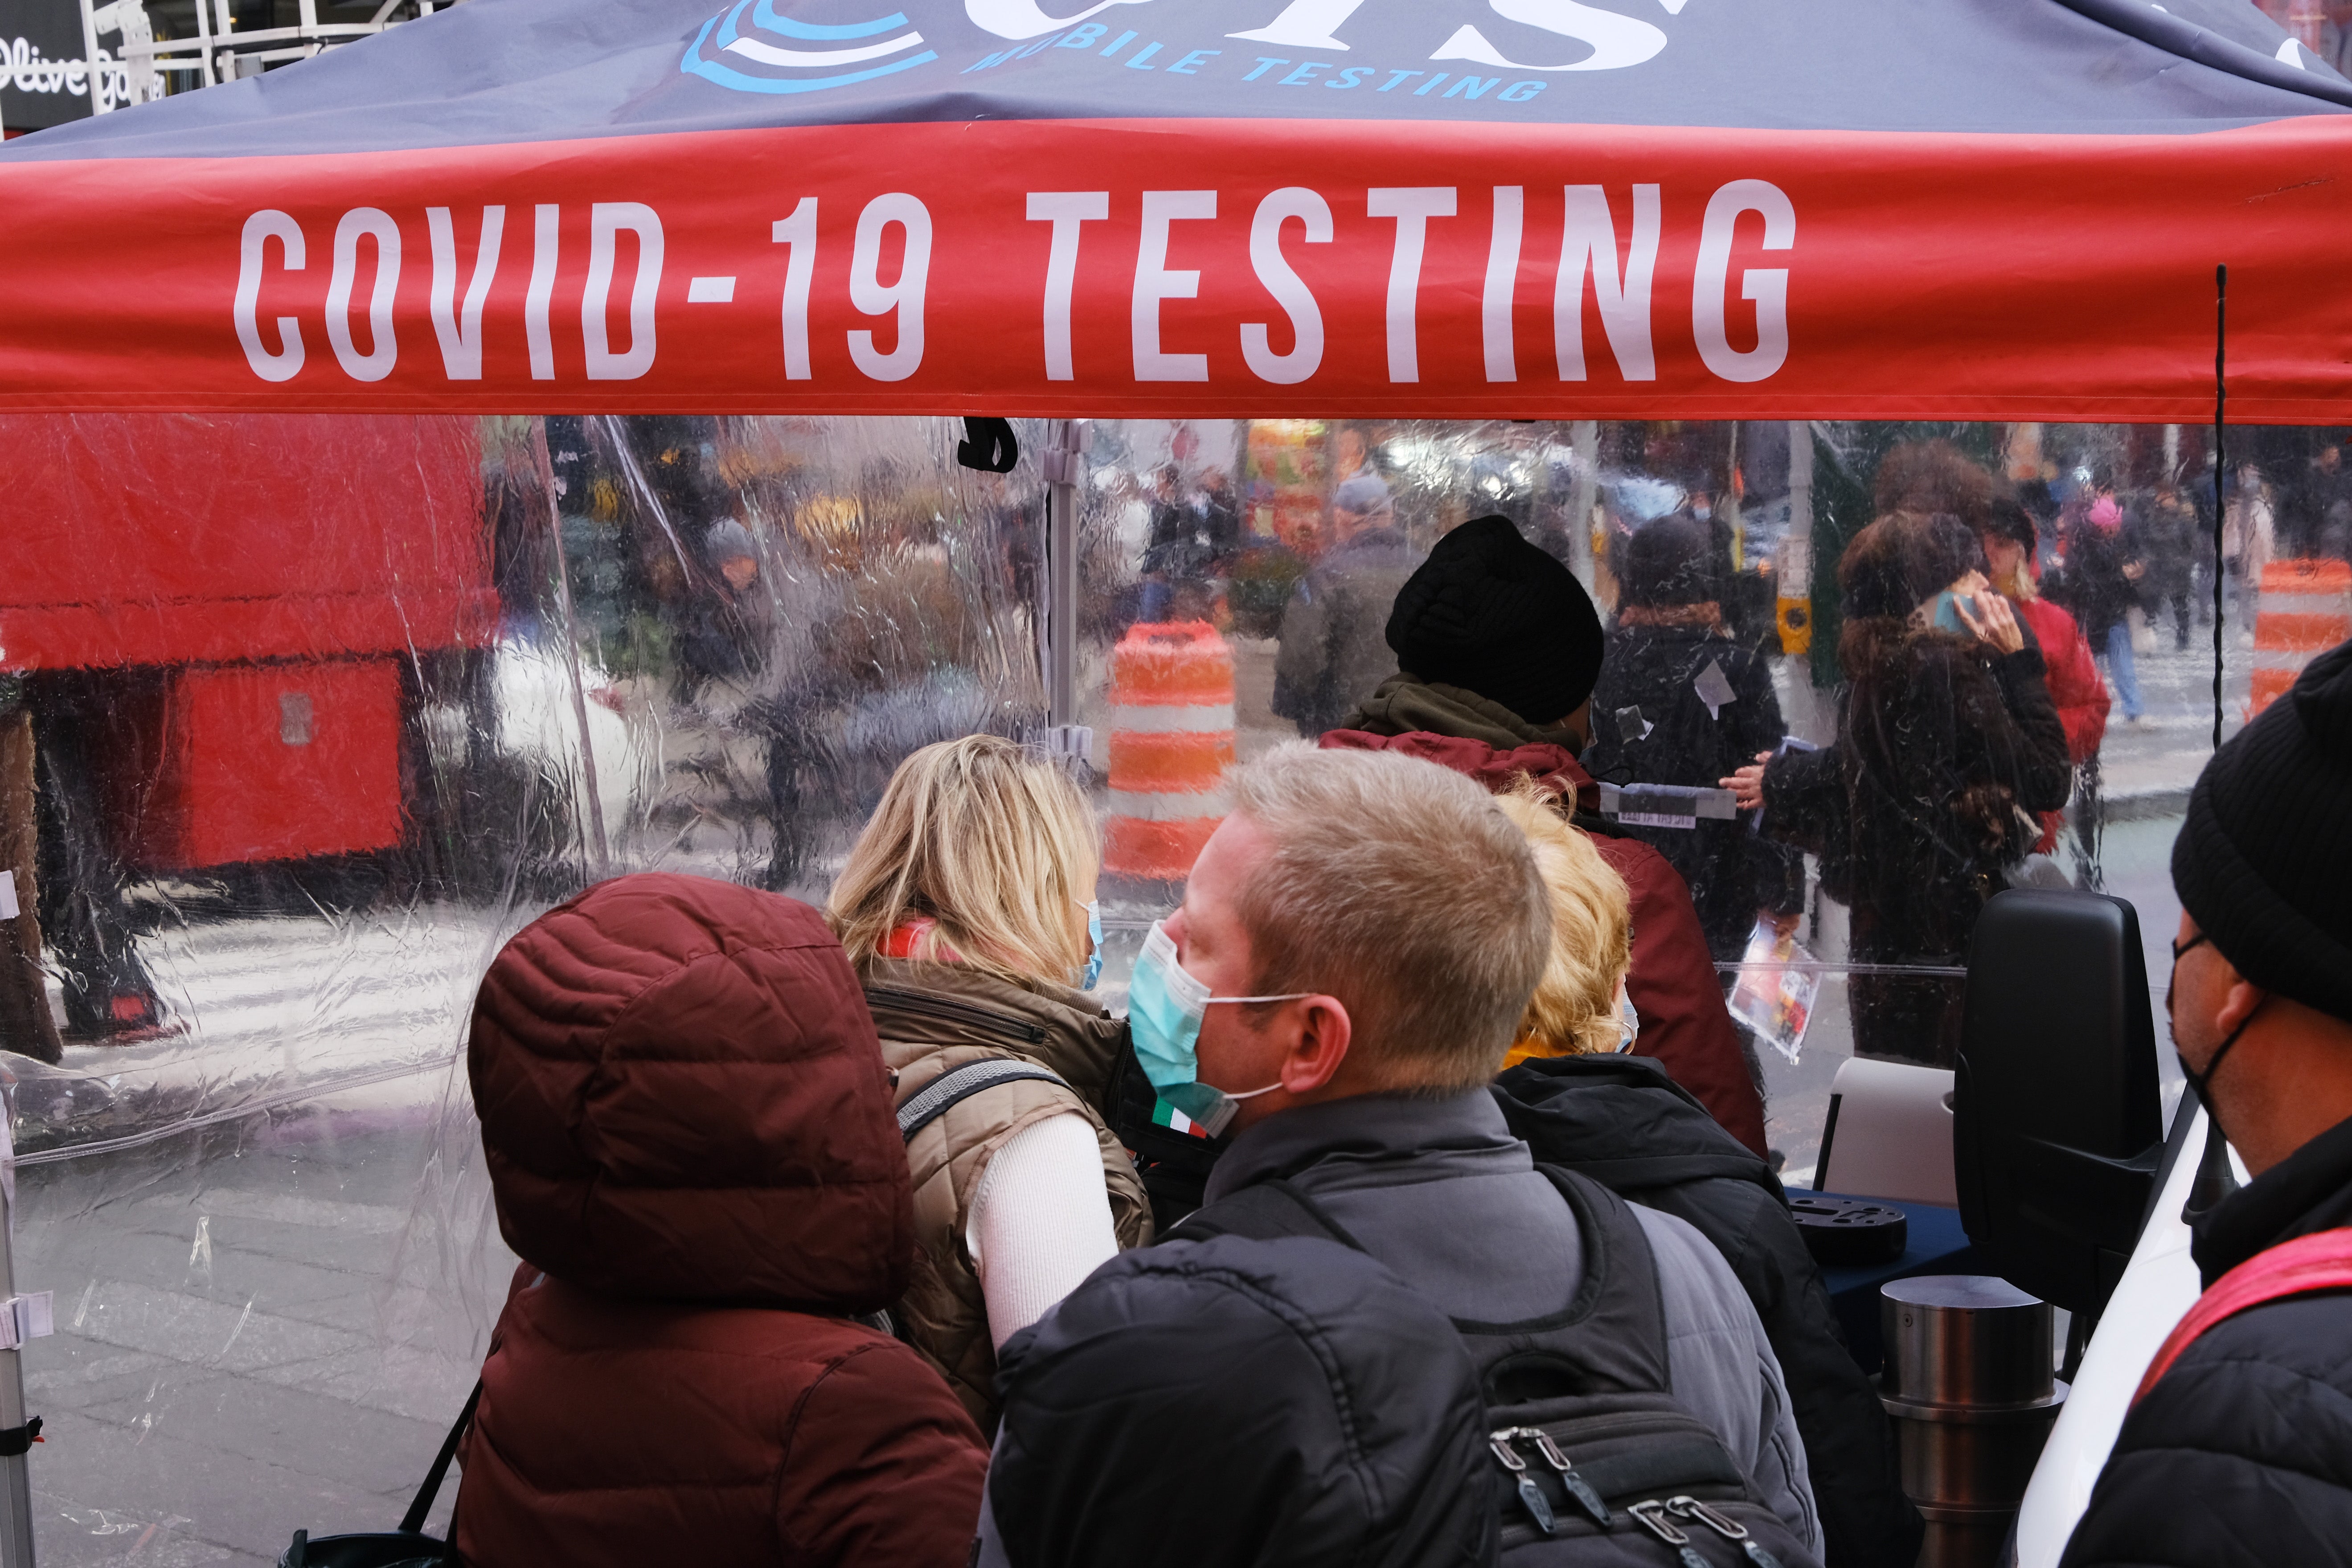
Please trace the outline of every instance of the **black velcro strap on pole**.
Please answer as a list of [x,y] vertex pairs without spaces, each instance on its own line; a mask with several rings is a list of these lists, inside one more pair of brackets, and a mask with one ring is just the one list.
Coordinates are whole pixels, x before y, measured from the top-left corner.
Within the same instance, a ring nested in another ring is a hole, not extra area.
[[0,1428],[0,1458],[21,1456],[27,1453],[32,1443],[38,1440],[43,1423],[41,1417],[31,1417],[24,1426]]
[[1066,1082],[1046,1068],[1015,1059],[1000,1058],[974,1061],[950,1069],[930,1082],[897,1110],[897,1119],[903,1141],[910,1142],[921,1130],[965,1099],[1003,1083],[1027,1080],[1049,1082],[1068,1089]]

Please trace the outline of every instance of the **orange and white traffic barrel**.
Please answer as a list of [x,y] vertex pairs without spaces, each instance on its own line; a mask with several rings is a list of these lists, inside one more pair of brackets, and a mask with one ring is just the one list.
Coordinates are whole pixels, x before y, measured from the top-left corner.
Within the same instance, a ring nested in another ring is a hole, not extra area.
[[1229,807],[1224,781],[1235,757],[1234,662],[1230,647],[1208,622],[1134,624],[1112,651],[1108,757],[1109,811],[1105,828],[1103,865],[1108,874],[1145,879],[1181,880]]
[[2255,626],[2251,712],[2258,713],[2286,690],[2314,657],[2352,637],[2352,566],[2331,559],[2274,560],[2264,567],[2260,582]]

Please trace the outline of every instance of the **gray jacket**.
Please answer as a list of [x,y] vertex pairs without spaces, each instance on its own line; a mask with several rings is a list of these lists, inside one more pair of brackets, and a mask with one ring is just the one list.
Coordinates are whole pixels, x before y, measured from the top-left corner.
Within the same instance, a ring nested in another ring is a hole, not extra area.
[[[1363,1247],[1454,1318],[1494,1322],[1543,1316],[1572,1296],[1583,1272],[1580,1238],[1571,1212],[1483,1087],[1443,1100],[1383,1095],[1356,1097],[1288,1110],[1244,1131],[1217,1163],[1207,1185],[1207,1203],[1276,1174],[1307,1193]],[[1655,1258],[1666,1324],[1671,1392],[1717,1434],[1754,1482],[1761,1500],[1818,1553],[1822,1541],[1802,1447],[1780,1368],[1753,1307],[1722,1256],[1684,1220],[1634,1206]]]
[[1365,531],[1332,550],[1300,583],[1282,618],[1271,708],[1276,716],[1292,720],[1308,740],[1339,725],[1340,719],[1397,669],[1397,658],[1386,641],[1386,626],[1395,596],[1423,558],[1393,526]]

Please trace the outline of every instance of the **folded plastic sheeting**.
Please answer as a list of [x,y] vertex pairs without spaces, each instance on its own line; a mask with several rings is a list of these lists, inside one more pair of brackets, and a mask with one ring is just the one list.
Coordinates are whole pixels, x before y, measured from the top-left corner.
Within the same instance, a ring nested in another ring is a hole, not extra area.
[[[48,1423],[33,1461],[43,1560],[196,1563],[275,1557],[293,1531],[390,1527],[469,1384],[515,1263],[499,1238],[462,1067],[466,1015],[483,967],[511,931],[596,878],[654,868],[719,877],[819,900],[895,765],[931,740],[1042,728],[1045,515],[1032,426],[1010,475],[959,468],[953,421],[912,418],[215,416],[8,417],[9,484],[0,490],[0,859],[19,912],[0,918],[0,1017],[20,1164],[17,1288],[53,1292],[56,1332],[26,1351],[31,1408]],[[1932,1058],[1956,964],[1953,921],[2048,830],[2057,873],[2126,892],[2161,937],[2164,847],[2210,723],[2211,483],[2199,432],[2099,426],[1214,421],[1098,423],[1078,491],[1077,722],[1105,833],[1106,998],[1117,1002],[1139,937],[1223,812],[1235,763],[1347,723],[1397,669],[1383,636],[1396,590],[1453,526],[1497,510],[1591,585],[1612,638],[1586,769],[1632,799],[1696,804],[1592,820],[1652,843],[1680,869],[1727,972],[1762,914],[1795,920],[1822,979],[1801,1066],[1766,1053],[1774,1143],[1801,1170],[1816,1143],[1828,1077],[1858,1043]],[[1917,680],[1856,706],[1838,574],[1906,445],[1931,437],[2011,486],[2032,519],[2042,592],[2102,638],[2079,700],[2124,679],[2098,616],[2142,634],[2133,699],[2150,717],[2055,763],[2072,814],[2041,816],[2021,773],[1972,766]],[[2229,722],[2249,699],[2239,637],[2262,593],[2257,552],[2342,551],[2315,437],[2240,432],[2261,468],[2230,479]],[[1821,746],[1805,797],[1770,800],[1771,835],[1718,811],[1721,773],[1790,733]],[[2005,824],[2006,849],[1935,848],[1946,826]],[[1928,871],[1898,887],[1863,851],[1906,844]],[[2119,531],[2092,521],[2104,483],[2118,492]]]

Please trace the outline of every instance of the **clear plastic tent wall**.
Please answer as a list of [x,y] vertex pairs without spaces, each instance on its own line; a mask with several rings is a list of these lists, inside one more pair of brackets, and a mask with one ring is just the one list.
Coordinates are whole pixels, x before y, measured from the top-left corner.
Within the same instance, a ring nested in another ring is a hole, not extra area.
[[[1047,594],[1040,426],[1018,425],[1024,458],[1003,477],[958,466],[954,421],[910,418],[131,416],[12,417],[11,573],[0,587],[0,839],[45,994],[0,999],[18,1152],[17,1288],[54,1292],[57,1332],[26,1352],[40,1551],[45,1563],[273,1561],[293,1530],[389,1528],[472,1382],[515,1260],[499,1239],[463,1072],[466,1019],[479,973],[509,933],[593,879],[650,868],[722,878],[818,901],[896,763],[919,745],[973,731],[1043,734]],[[2029,574],[2099,635],[2105,737],[2067,762],[2069,804],[2033,822],[2032,875],[2131,898],[2161,977],[2171,833],[2212,738],[2216,567],[2210,431],[2192,426],[1189,419],[1097,423],[1079,481],[1076,719],[1105,835],[1106,1001],[1116,1008],[1143,931],[1173,905],[1231,763],[1340,724],[1395,669],[1381,636],[1398,584],[1450,528],[1497,511],[1588,584],[1613,637],[1587,764],[1611,792],[1617,830],[1657,843],[1688,879],[1768,1100],[1769,1141],[1790,1183],[1808,1184],[1836,1066],[1855,1051],[1948,1066],[1934,1029],[1885,1024],[1886,988],[1948,992],[1958,956],[1888,946],[1876,882],[1716,815],[1690,715],[1770,745],[1837,742],[1853,691],[1839,663],[1839,556],[1871,518],[1888,457],[1932,440],[2004,481],[2032,521]],[[2344,557],[2352,499],[2330,431],[2232,429],[2222,503],[2222,726],[2243,722],[2268,656],[2252,636],[2268,561]],[[1633,540],[1663,526],[1702,550],[1708,597],[1643,605]],[[1171,659],[1203,712],[1207,747],[1153,748]]]

